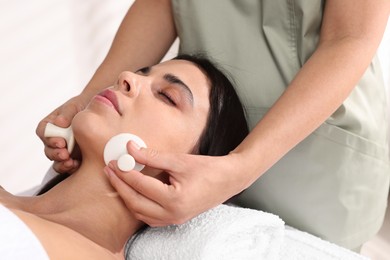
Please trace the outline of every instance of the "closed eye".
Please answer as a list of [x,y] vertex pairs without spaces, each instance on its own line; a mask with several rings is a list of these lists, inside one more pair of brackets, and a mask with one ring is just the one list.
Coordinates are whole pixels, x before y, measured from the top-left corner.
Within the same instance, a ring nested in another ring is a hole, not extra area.
[[163,91],[158,91],[158,94],[164,98],[167,102],[174,106],[176,106],[176,103],[175,102],[169,94]]
[[149,73],[151,69],[151,67],[144,67],[140,69],[135,72],[135,73],[139,73],[139,72],[145,75]]

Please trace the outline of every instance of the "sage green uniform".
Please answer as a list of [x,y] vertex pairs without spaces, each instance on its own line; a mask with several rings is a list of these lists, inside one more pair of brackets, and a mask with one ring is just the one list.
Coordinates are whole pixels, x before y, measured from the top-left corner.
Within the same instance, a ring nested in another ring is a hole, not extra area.
[[[240,196],[239,201],[242,205],[278,214],[287,224],[314,234],[328,240],[349,248],[356,248],[377,232],[382,223],[387,202],[390,171],[388,140],[388,104],[379,64],[375,58],[356,87],[347,99],[328,120],[285,156]],[[172,0],[181,53],[206,53],[233,76],[239,95],[245,106],[250,127],[252,129],[284,91],[294,76],[313,53],[318,42],[324,5],[324,1],[316,0]]]

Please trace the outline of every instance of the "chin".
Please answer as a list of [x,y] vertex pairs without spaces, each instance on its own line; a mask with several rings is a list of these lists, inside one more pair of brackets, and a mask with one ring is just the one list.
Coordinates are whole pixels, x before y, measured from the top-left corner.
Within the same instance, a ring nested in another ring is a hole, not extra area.
[[113,134],[108,127],[109,123],[102,120],[102,118],[95,114],[85,111],[84,111],[77,114],[74,118],[72,122],[72,128],[76,142],[80,146],[81,150],[89,149],[93,149],[97,151],[103,150],[104,146],[108,141]]

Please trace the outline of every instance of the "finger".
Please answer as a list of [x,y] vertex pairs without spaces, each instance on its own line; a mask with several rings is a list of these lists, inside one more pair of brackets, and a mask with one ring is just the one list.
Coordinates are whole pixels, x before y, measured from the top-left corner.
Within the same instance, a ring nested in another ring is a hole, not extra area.
[[118,168],[116,163],[110,162],[108,167],[115,172],[116,176],[118,177],[137,192],[161,205],[166,204],[166,201],[170,201],[172,197],[171,195],[174,191],[175,187],[171,185],[166,184],[159,180],[153,177],[151,177],[140,172],[133,170],[129,172],[123,172]]
[[[67,160],[69,161],[64,162],[64,166],[68,168],[69,169],[63,172],[65,172],[71,174],[75,172],[80,166],[80,161],[72,159]],[[70,162],[69,163],[69,164],[66,163]]]
[[44,133],[46,125],[47,125],[48,121],[49,120],[45,119],[41,121],[40,121],[36,129],[36,134],[44,143],[46,138],[44,137]]
[[65,128],[69,127],[71,123],[73,118],[75,115],[74,111],[62,110],[61,109],[61,114],[54,118],[53,123],[57,126]]
[[51,137],[46,139],[42,141],[44,141],[45,145],[46,146],[53,149],[59,148],[59,149],[67,147],[66,146],[66,142],[64,138],[60,137]]
[[79,164],[79,161],[71,158],[69,158],[69,159],[63,162],[64,167],[65,167],[70,170],[72,170],[74,168],[78,168]]
[[70,155],[69,154],[68,150],[64,148],[60,148],[54,149],[47,146],[45,146],[44,151],[48,159],[56,161],[63,161],[68,160]]
[[82,105],[77,102],[73,102],[69,103],[65,106],[61,106],[59,109],[58,114],[53,121],[54,124],[58,126],[66,128],[70,126],[73,119],[75,115],[83,109]]
[[131,141],[127,143],[127,149],[130,155],[132,155],[137,162],[146,165],[150,167],[155,168],[166,171],[171,173],[174,168],[176,172],[183,168],[183,161],[180,154],[174,154],[165,152],[161,152],[155,149],[151,148],[139,148],[135,142]]
[[47,123],[52,122],[54,122],[56,118],[59,114],[59,109],[57,108],[51,113],[38,123],[38,125],[36,129],[36,133],[42,141],[46,141],[43,139],[46,139],[44,135],[45,130]]
[[[49,138],[45,136],[45,131],[47,124],[50,121],[44,120],[38,124],[36,131],[37,136],[40,138],[45,145],[46,146],[48,146],[52,148],[62,148],[66,146],[66,143],[64,139],[60,137],[51,137]],[[64,122],[61,119],[57,121]],[[58,125],[58,123],[53,123],[56,125]],[[56,121],[55,119],[52,121]],[[64,125],[64,123],[61,124]]]
[[56,109],[44,119],[40,121],[36,129],[36,133],[44,142],[44,133],[47,123],[50,122],[57,126],[65,128],[69,127],[72,121],[74,116],[80,111],[81,111],[83,107],[82,105],[77,103],[78,102],[68,102],[67,104],[63,105]]
[[153,218],[146,216],[145,216],[141,214],[134,214],[135,218],[147,224],[152,227],[162,227],[174,224],[174,223],[163,221],[159,219]]
[[75,160],[69,159],[69,160],[58,162],[54,162],[53,164],[53,168],[56,172],[61,173],[73,173],[79,166],[79,162]]
[[[108,167],[105,167],[104,170],[107,175],[109,180],[114,188],[118,193],[123,200],[129,210],[133,212],[137,219],[140,217],[145,219],[144,215],[148,215],[150,220],[154,219],[155,224],[157,221],[154,216],[165,215],[164,210],[161,205],[139,193],[131,187],[119,177],[113,170]],[[138,172],[138,174],[144,176],[143,174]]]

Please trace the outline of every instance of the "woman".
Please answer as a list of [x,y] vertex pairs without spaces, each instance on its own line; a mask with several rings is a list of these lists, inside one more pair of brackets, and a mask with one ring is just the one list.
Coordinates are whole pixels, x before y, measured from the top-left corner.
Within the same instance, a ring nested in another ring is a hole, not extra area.
[[[223,155],[235,148],[245,137],[248,132],[244,113],[233,87],[227,78],[208,61],[203,58],[183,55],[172,60],[154,66],[141,69],[135,73],[123,72],[113,87],[108,88],[94,97],[87,107],[73,119],[72,128],[83,159],[79,169],[66,179],[42,195],[35,197],[16,197],[0,189],[0,202],[18,216],[32,231],[40,241],[51,259],[124,259],[124,246],[128,238],[144,225],[129,212],[125,204],[109,183],[107,176],[116,178],[110,170],[103,171],[104,166],[103,153],[104,146],[111,137],[122,132],[129,132],[141,137],[149,147],[170,152],[185,153],[193,153],[203,155]],[[163,171],[147,167],[142,171],[145,175],[159,179],[167,183],[171,181]]]
[[[359,250],[360,246],[378,231],[383,221],[389,188],[390,172],[388,125],[388,103],[379,65],[375,53],[381,40],[390,12],[390,1],[344,0],[282,1],[260,0],[256,1],[214,0],[139,0],[134,2],[119,28],[110,50],[105,59],[81,94],[54,111],[49,117],[57,125],[66,127],[79,108],[108,81],[124,68],[132,68],[161,59],[177,36],[180,40],[180,53],[205,52],[221,62],[239,83],[237,90],[246,109],[251,132],[234,152],[222,157],[205,157],[151,152],[147,149],[137,150],[129,146],[129,154],[151,166],[165,169],[176,182],[168,189],[156,180],[145,179],[141,174],[124,174],[118,170],[117,175],[122,181],[112,178],[112,183],[134,214],[149,225],[158,226],[183,222],[195,215],[246,189],[240,197],[240,204],[279,215],[290,225],[351,249]],[[62,172],[73,168],[76,164],[63,147],[63,140],[44,140],[47,156],[55,161],[56,170]],[[43,123],[37,127],[38,136],[43,136]]]

